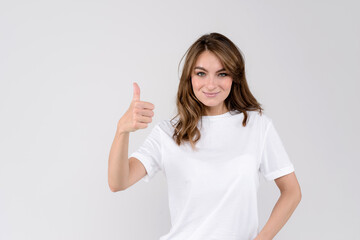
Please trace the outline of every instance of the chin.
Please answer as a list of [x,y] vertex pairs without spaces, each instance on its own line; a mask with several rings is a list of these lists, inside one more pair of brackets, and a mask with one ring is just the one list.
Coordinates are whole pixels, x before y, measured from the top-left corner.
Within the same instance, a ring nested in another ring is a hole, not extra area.
[[221,104],[223,102],[214,102],[216,103],[211,102],[211,103],[207,101],[202,101],[203,104],[208,107],[215,107]]

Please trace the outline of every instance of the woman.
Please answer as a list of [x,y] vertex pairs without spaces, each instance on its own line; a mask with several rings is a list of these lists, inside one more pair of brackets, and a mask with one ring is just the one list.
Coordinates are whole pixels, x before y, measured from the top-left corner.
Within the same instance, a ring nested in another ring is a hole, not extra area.
[[[216,239],[227,240],[271,240],[280,230],[294,211],[301,199],[301,191],[294,171],[294,167],[287,154],[271,119],[263,113],[260,105],[251,93],[246,81],[243,57],[236,45],[226,37],[218,33],[210,33],[200,37],[188,50],[179,85],[177,97],[177,115],[170,120],[163,120],[156,124],[142,145],[128,157],[128,149],[129,133],[148,126],[153,116],[154,104],[140,100],[140,88],[134,83],[134,94],[132,103],[127,111],[118,122],[116,135],[110,151],[109,164],[109,185],[112,191],[125,190],[141,179],[148,183],[158,171],[164,171],[167,180],[172,229],[159,240],[181,239],[192,240]],[[267,181],[274,180],[279,188],[281,195],[273,210],[269,219],[261,231],[258,230],[257,194],[260,172]]]

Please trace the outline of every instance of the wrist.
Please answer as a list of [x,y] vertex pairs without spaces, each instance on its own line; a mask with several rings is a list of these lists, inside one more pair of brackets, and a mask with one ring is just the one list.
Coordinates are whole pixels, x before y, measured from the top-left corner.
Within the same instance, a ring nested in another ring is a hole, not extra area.
[[130,131],[126,131],[123,127],[123,125],[118,123],[117,125],[116,134],[117,135],[121,135],[130,133],[128,132]]
[[117,128],[116,133],[116,135],[122,135],[130,133],[129,132],[124,130],[121,128]]

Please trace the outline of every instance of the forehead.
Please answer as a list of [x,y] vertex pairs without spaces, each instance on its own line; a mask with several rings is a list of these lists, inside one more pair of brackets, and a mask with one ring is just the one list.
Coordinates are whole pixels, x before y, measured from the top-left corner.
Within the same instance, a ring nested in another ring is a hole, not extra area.
[[213,53],[209,51],[203,51],[198,57],[195,62],[195,67],[199,66],[205,68],[209,70],[217,70],[224,67],[223,66],[223,65],[218,57]]

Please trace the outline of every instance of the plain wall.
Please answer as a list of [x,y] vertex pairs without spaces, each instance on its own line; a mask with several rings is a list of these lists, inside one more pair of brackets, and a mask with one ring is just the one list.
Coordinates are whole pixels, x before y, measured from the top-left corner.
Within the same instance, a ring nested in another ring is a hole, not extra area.
[[[0,1],[0,239],[9,240],[32,239],[94,239],[155,240],[170,230],[170,219],[168,207],[166,177],[160,172],[149,184],[141,181],[125,191],[111,192],[108,185],[108,157],[118,121],[128,108],[132,97],[132,82],[137,82],[141,90],[141,100],[152,102],[156,106],[153,121],[148,128],[130,134],[129,154],[139,147],[156,122],[173,117],[176,112],[175,101],[179,79],[178,64],[185,51],[197,38],[206,33],[219,32],[230,38],[244,53],[246,74],[250,89],[274,123],[294,166],[302,191],[302,200],[289,220],[274,239],[283,240],[324,239],[331,240],[358,238],[357,228],[360,224],[360,197],[358,184],[359,158],[359,132],[360,28],[359,3],[354,1],[133,1]],[[280,194],[275,182],[267,182],[261,177],[259,193],[260,229],[266,222]]]

